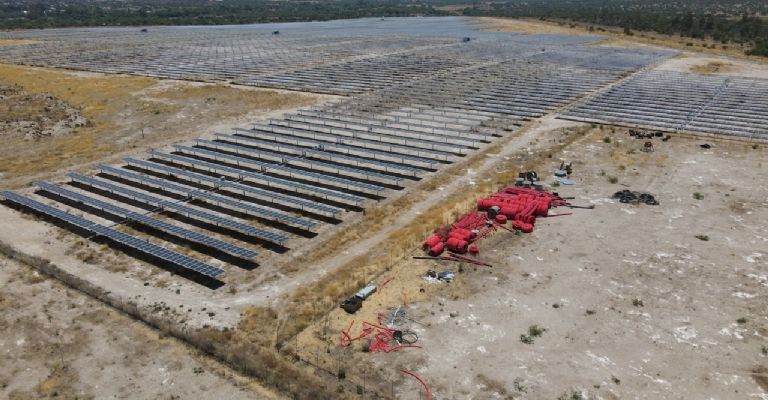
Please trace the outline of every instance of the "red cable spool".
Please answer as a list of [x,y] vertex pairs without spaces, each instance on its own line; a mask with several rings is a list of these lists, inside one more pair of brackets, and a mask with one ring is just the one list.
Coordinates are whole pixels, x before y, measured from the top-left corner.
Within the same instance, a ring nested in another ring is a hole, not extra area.
[[446,242],[446,247],[451,251],[461,254],[466,253],[468,245],[468,242],[454,237],[450,237]]
[[468,252],[472,254],[478,254],[479,252],[479,247],[475,244],[470,244],[468,248]]
[[472,237],[472,232],[468,230],[460,228],[456,229],[454,229],[450,232],[449,237],[450,238],[455,238],[457,239],[466,241]]
[[533,225],[519,220],[515,220],[512,225],[514,229],[517,229],[525,233],[531,233],[533,230]]
[[425,249],[433,248],[437,244],[442,242],[442,240],[439,236],[435,234],[426,239],[422,246]]
[[429,253],[430,256],[436,256],[441,255],[445,248],[445,243],[441,242],[439,242],[430,248]]
[[550,204],[548,200],[543,199],[538,201],[538,206],[536,211],[536,215],[545,217],[548,215],[548,211],[550,207]]
[[508,219],[507,219],[506,215],[502,214],[498,214],[495,218],[496,222],[503,225],[504,224],[506,224]]

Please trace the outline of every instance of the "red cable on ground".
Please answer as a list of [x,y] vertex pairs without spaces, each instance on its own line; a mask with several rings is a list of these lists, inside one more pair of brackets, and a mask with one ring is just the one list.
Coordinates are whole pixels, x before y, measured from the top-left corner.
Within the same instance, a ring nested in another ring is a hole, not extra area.
[[378,291],[381,292],[386,285],[391,281],[394,279],[392,277],[388,277],[384,282],[379,285]]
[[424,380],[420,377],[414,373],[410,371],[404,369],[400,369],[400,371],[406,374],[411,376],[421,383],[426,393],[426,400],[430,400],[432,399],[432,395],[428,386]]

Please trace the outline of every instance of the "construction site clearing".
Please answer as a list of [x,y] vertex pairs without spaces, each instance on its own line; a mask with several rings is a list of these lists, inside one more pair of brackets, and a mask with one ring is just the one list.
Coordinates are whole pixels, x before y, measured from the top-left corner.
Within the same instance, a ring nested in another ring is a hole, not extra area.
[[[124,355],[144,397],[219,395],[231,398],[607,398],[768,398],[768,303],[765,298],[768,239],[768,180],[763,173],[768,135],[768,67],[730,58],[727,74],[681,71],[681,58],[711,62],[709,56],[649,46],[619,47],[600,45],[601,36],[491,32],[469,18],[421,18],[418,26],[404,18],[286,24],[273,24],[206,28],[100,28],[102,36],[80,29],[3,32],[2,63],[36,67],[0,78],[9,96],[27,96],[29,116],[19,110],[5,123],[10,148],[42,146],[65,161],[67,146],[46,141],[86,141],[96,151],[80,152],[74,162],[0,170],[9,179],[0,191],[0,247],[4,255],[0,299],[3,333],[0,349],[19,365],[0,367],[0,395],[15,399],[45,397],[131,398],[133,388],[105,356],[98,359],[119,384],[107,385],[83,364],[97,351],[146,339],[141,356]],[[136,86],[119,100],[151,97],[154,109],[134,111],[130,142],[116,144],[98,138],[110,125],[107,112],[118,100],[88,100],[75,87],[42,89],[34,74],[53,74],[63,82],[130,78]],[[208,105],[223,115],[180,130],[159,120],[164,114],[177,120]],[[60,310],[48,287],[53,279],[70,286],[54,289],[89,310]],[[91,346],[105,327],[127,329],[126,338]],[[69,125],[53,134],[42,129],[58,122],[40,115],[53,111]],[[159,116],[148,140],[139,121],[142,115]],[[173,91],[194,92],[195,108],[186,108]],[[159,381],[146,372],[159,362],[166,379]],[[223,111],[246,97],[254,106]],[[21,165],[24,160],[9,153],[3,165]],[[126,315],[150,325],[131,326]],[[85,340],[72,333],[86,327]],[[68,325],[59,314],[79,322]]]

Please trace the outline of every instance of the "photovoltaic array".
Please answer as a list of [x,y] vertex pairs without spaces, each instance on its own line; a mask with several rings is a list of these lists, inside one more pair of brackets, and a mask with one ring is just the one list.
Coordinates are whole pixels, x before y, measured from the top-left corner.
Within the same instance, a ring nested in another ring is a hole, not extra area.
[[[751,137],[765,135],[768,85],[764,81],[640,70],[676,54],[665,50],[618,48],[592,45],[600,36],[526,35],[481,31],[463,18],[422,18],[418,22],[405,18],[217,27],[151,27],[146,34],[135,28],[63,29],[0,33],[0,37],[33,41],[4,47],[0,62],[183,79],[234,82],[239,84],[342,95],[336,100],[195,140],[124,159],[123,166],[98,165],[93,176],[69,173],[70,182],[58,186],[40,181],[38,194],[118,224],[127,223],[153,235],[156,244],[17,194],[2,192],[6,201],[28,208],[172,264],[211,277],[218,276],[233,258],[251,262],[266,254],[289,250],[353,214],[399,191],[408,191],[413,183],[473,153],[535,119],[558,112],[561,118]],[[195,244],[195,250],[222,267],[214,267],[165,248],[179,242]]]

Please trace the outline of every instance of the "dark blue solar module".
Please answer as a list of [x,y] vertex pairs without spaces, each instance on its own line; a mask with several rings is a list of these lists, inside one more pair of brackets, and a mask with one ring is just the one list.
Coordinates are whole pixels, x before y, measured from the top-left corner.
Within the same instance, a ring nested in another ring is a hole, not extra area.
[[159,207],[166,210],[171,210],[189,216],[202,221],[212,222],[217,225],[231,229],[239,232],[282,245],[289,239],[286,236],[234,221],[232,219],[213,214],[189,207],[182,204],[164,200],[100,180],[75,173],[70,173],[66,175],[76,181],[133,199],[146,204]]
[[223,270],[146,241],[85,219],[55,208],[8,191],[3,191],[0,195],[7,200],[70,224],[82,229],[108,238],[113,241],[171,263],[185,269],[210,277],[214,278],[222,274]]
[[38,182],[34,184],[44,190],[99,209],[107,212],[177,236],[198,243],[223,251],[229,254],[248,259],[255,257],[258,253],[196,232],[161,221],[149,216],[131,211],[124,208],[77,193],[46,182]]
[[313,202],[302,200],[231,181],[172,167],[162,164],[129,158],[123,159],[130,165],[137,166],[143,169],[159,171],[197,182],[204,182],[209,185],[219,188],[227,188],[278,204],[296,207],[302,210],[335,217],[345,211],[339,208],[320,204]]
[[185,185],[175,184],[163,179],[148,176],[124,169],[100,165],[99,164],[98,169],[111,175],[118,176],[124,179],[150,186],[183,194],[192,199],[200,199],[207,202],[215,204],[224,204],[244,211],[248,214],[262,217],[291,225],[309,229],[313,228],[316,224],[314,221],[298,218],[278,211],[256,206],[239,200],[212,193],[205,191],[192,188]]

